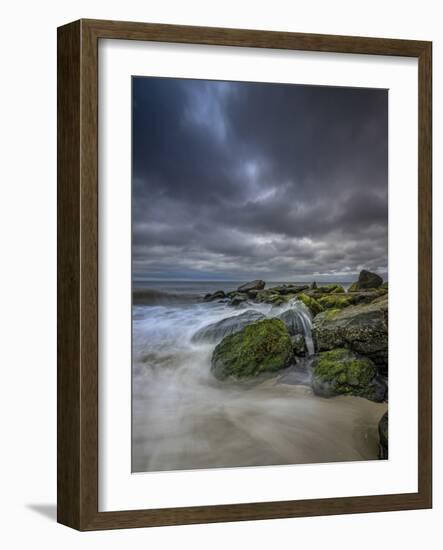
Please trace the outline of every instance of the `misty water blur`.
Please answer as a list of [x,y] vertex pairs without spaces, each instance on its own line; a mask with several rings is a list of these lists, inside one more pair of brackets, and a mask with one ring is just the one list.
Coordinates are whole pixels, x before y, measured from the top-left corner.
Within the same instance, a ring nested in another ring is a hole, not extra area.
[[374,403],[364,399],[350,396],[325,399],[314,396],[308,386],[310,374],[310,358],[302,359],[297,366],[285,370],[272,378],[250,383],[218,382],[210,372],[211,356],[216,343],[197,343],[190,340],[196,331],[209,324],[251,309],[268,316],[275,316],[289,308],[300,308],[308,349],[313,353],[313,344],[310,338],[310,319],[303,305],[294,301],[277,308],[266,304],[248,304],[242,309],[235,309],[223,303],[203,303],[199,298],[202,290],[183,285],[168,289],[166,294],[161,288],[139,293],[145,298],[134,302],[133,315],[132,418],[132,468],[133,472],[204,468],[267,465],[377,459],[378,450],[377,424],[386,409],[386,404]]

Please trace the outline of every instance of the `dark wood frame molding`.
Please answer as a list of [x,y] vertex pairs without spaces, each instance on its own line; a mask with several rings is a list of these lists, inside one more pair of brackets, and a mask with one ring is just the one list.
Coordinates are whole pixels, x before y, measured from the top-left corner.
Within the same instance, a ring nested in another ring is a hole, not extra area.
[[[432,504],[432,303],[432,80],[432,42],[308,34],[91,20],[80,20],[58,28],[58,484],[58,522],[80,530],[92,530],[339,514],[430,508]],[[98,512],[98,289],[97,270],[98,246],[98,178],[98,41],[103,38],[331,52],[416,57],[419,65],[419,165],[418,169],[419,217],[419,330],[418,493],[338,498],[107,512]]]

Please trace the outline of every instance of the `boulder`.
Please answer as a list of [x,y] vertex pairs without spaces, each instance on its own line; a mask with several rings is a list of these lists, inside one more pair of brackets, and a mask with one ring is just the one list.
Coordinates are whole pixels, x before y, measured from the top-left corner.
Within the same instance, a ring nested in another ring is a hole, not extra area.
[[291,336],[294,336],[300,334],[304,335],[303,321],[300,314],[297,310],[291,309],[282,313],[276,317],[281,320],[285,324],[286,328]]
[[206,294],[203,299],[205,300],[203,301],[210,302],[219,299],[224,299],[226,296],[224,291],[222,290],[220,290],[213,293]]
[[305,290],[309,290],[309,285],[304,285],[284,284],[286,285],[281,285],[269,288],[270,291],[281,295],[296,294]]
[[370,358],[380,367],[387,367],[388,363],[388,303],[387,295],[385,300],[374,303],[350,306],[343,309],[329,309],[319,314],[314,318],[312,330],[314,340],[319,351],[325,351],[345,347]]
[[235,293],[230,299],[230,303],[235,306],[240,304],[248,300],[249,296],[245,293]]
[[261,303],[266,303],[269,298],[269,297],[273,294],[269,292],[269,288],[265,290],[257,291],[256,295],[254,299],[256,302]]
[[314,290],[315,290],[315,293],[329,294],[330,293],[343,293],[345,292],[344,288],[340,285],[334,284],[330,284],[328,285],[316,286]]
[[331,292],[332,294],[336,294],[345,293],[344,287],[340,285],[335,285],[335,287]]
[[305,306],[309,309],[313,317],[314,317],[318,314],[323,311],[323,308],[315,298],[304,293],[301,293],[297,295],[297,299],[298,299],[303,302]]
[[286,298],[277,294],[270,294],[266,300],[266,303],[272,304],[273,306],[277,306],[277,307],[282,305],[286,302]]
[[355,297],[345,294],[333,293],[321,297],[317,300],[320,305],[325,309],[332,309],[330,308],[338,309],[342,309],[351,305],[355,304]]
[[379,288],[383,283],[383,279],[377,274],[366,270],[362,270],[359,275],[358,281],[352,285],[349,289],[350,292],[353,292],[357,290],[372,289]]
[[294,354],[298,356],[304,356],[306,353],[306,345],[305,338],[303,334],[299,333],[300,334],[297,334],[291,337]]
[[372,302],[376,299],[387,295],[388,291],[380,287],[379,289],[366,290],[362,291],[356,290],[351,290],[352,284],[345,296],[352,298],[354,304],[367,304]]
[[385,399],[386,392],[386,388],[377,375],[377,369],[373,363],[369,358],[360,356],[345,348],[320,353],[316,356],[313,363],[313,374],[311,384],[313,390],[315,394],[323,397],[330,397],[338,395],[351,395],[363,397],[375,401],[380,402]]
[[379,459],[388,459],[388,411],[381,418],[378,426],[379,440]]
[[254,376],[264,373],[275,372],[289,366],[293,360],[293,352],[291,338],[283,322],[276,318],[262,320],[247,326],[239,332],[225,337],[216,347],[213,353],[211,364],[211,370],[215,377],[220,380],[231,378],[237,379]]
[[289,294],[284,296],[274,292],[270,289],[258,291],[254,299],[255,302],[262,303],[266,303],[271,304],[277,306],[281,305],[291,299],[292,295]]
[[371,301],[372,304],[382,303],[387,301],[389,296],[381,294],[383,295],[380,295],[376,298]]
[[237,291],[240,292],[246,292],[254,290],[260,290],[264,289],[266,283],[262,280],[256,280],[249,282],[242,285],[238,287]]
[[263,314],[253,310],[248,310],[241,314],[226,318],[201,328],[192,336],[191,341],[198,343],[204,342],[213,343],[220,341],[226,336],[238,332],[250,324],[265,318]]

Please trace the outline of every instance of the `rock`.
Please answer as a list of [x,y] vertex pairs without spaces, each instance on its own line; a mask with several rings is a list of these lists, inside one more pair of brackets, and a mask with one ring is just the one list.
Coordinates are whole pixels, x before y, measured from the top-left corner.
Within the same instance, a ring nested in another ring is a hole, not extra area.
[[279,306],[284,304],[286,300],[284,300],[286,299],[278,294],[272,294],[270,295],[269,295],[266,301],[266,303],[269,303],[275,306]]
[[344,288],[340,285],[334,284],[330,284],[328,285],[316,286],[315,291],[315,293],[327,293],[325,294],[334,293],[345,293]]
[[294,354],[298,356],[304,356],[306,353],[306,344],[304,335],[299,333],[300,334],[297,334],[291,338]]
[[258,291],[254,299],[257,303],[266,303],[271,304],[277,306],[281,305],[290,299],[293,295],[281,295],[274,292],[270,289]]
[[256,280],[249,282],[242,285],[238,287],[237,291],[240,292],[247,292],[253,290],[260,290],[264,289],[266,283],[262,280]]
[[341,295],[341,294],[332,293],[322,297],[318,298],[318,303],[325,309],[332,309],[330,308],[338,309],[342,309],[351,305],[355,303],[355,296],[350,296],[346,294]]
[[317,283],[314,281],[311,285],[311,290],[316,290],[317,288]]
[[379,288],[383,283],[383,279],[377,274],[366,270],[362,270],[359,275],[357,283],[353,283],[348,291],[353,292],[356,290],[372,289]]
[[203,299],[205,300],[203,301],[210,302],[219,299],[224,299],[226,296],[224,291],[220,290],[211,294],[211,293],[205,295]]
[[378,426],[379,440],[379,459],[388,459],[388,411],[381,418]]
[[370,302],[373,304],[382,303],[388,300],[388,296],[386,295],[381,295]]
[[336,348],[346,347],[358,353],[370,357],[378,366],[387,367],[388,363],[388,302],[387,297],[385,300],[375,303],[356,305],[347,307],[341,310],[337,309],[331,309],[319,314],[314,318],[312,331],[316,347],[319,351],[332,350]]
[[305,290],[309,289],[309,285],[299,285],[288,284],[284,285],[281,285],[274,287],[269,288],[269,291],[273,292],[281,295],[296,294]]
[[388,290],[389,287],[388,282],[384,282],[381,286],[380,288],[386,290]]
[[315,394],[324,397],[331,397],[337,395],[351,395],[363,397],[378,402],[383,401],[385,397],[385,391],[381,390],[381,385],[377,377],[377,370],[372,362],[369,358],[359,356],[347,349],[342,348],[318,354],[314,360],[313,367],[312,388]]
[[255,297],[255,301],[259,303],[266,303],[271,294],[268,289],[265,290],[257,291],[257,293]]
[[300,334],[304,334],[303,322],[301,318],[300,313],[295,310],[291,309],[282,313],[276,317],[281,320],[285,324],[286,328],[291,336],[294,336]]
[[361,291],[352,291],[349,289],[345,296],[352,297],[355,304],[371,303],[377,298],[387,295],[388,291],[384,289],[380,288],[378,289],[369,290]]
[[236,293],[235,295],[230,298],[230,304],[234,306],[239,305],[244,302],[248,300],[248,295],[244,293]]
[[250,324],[265,318],[263,314],[253,310],[248,310],[241,314],[226,318],[214,323],[208,325],[200,329],[192,336],[191,341],[199,343],[202,342],[214,343],[219,341],[226,336],[238,332]]
[[232,378],[236,379],[254,376],[264,373],[278,371],[289,366],[293,360],[293,354],[291,338],[283,322],[276,318],[262,320],[247,326],[241,331],[226,337],[217,345],[213,353],[211,364],[211,371],[217,379],[222,380]]
[[339,285],[334,285],[336,286],[332,289],[331,293],[336,294],[345,293],[343,286]]
[[309,309],[313,317],[314,317],[318,314],[323,311],[323,308],[318,302],[315,298],[304,293],[301,293],[297,295],[297,299],[298,299],[303,302],[305,306]]

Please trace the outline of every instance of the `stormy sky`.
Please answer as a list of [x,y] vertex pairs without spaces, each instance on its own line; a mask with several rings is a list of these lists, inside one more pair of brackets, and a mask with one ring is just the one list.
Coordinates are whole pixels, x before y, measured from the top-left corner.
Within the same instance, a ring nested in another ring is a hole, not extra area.
[[387,90],[133,77],[133,271],[135,279],[220,280],[244,280],[260,278],[270,281],[352,281],[362,268],[374,270],[387,278],[388,94]]

